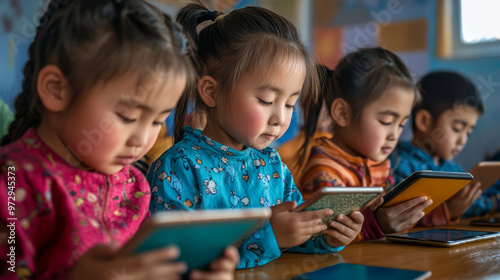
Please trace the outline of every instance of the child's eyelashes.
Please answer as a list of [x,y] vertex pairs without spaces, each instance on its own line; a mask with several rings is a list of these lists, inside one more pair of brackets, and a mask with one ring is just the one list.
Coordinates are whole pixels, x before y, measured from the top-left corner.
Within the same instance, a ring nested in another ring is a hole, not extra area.
[[[259,98],[259,100],[258,98],[259,102],[265,106],[269,106],[273,104],[273,102],[268,102],[264,100]],[[284,106],[288,109],[292,109],[294,108],[294,104],[287,104]]]
[[391,122],[386,122],[379,120],[379,123],[385,126],[388,126],[392,124]]
[[463,128],[452,126],[452,131],[456,133],[461,133],[463,130]]
[[269,106],[273,104],[273,102],[268,102],[259,98],[260,99],[258,99],[260,103],[266,106]]
[[136,121],[136,119],[134,119],[128,118],[122,115],[118,114],[119,117],[121,118],[123,122],[129,124],[127,123],[132,123]]
[[160,126],[165,122],[163,121],[155,121],[154,120],[153,125],[156,126],[160,125]]

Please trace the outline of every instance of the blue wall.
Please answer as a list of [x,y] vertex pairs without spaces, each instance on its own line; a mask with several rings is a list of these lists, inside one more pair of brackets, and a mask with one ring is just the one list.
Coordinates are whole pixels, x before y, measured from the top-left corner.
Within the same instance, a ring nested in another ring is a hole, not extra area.
[[[482,95],[485,106],[485,114],[480,118],[474,131],[470,137],[467,146],[456,159],[467,171],[483,159],[486,153],[493,153],[500,148],[500,56],[474,59],[441,59],[435,56],[437,5],[435,0],[350,0],[342,2],[337,13],[332,18],[329,25],[333,27],[343,27],[352,30],[362,30],[353,37],[344,37],[344,44],[351,47],[361,47],[365,44],[369,45],[377,42],[377,35],[370,31],[370,22],[379,22],[384,24],[417,19],[426,19],[428,23],[428,44],[427,49],[420,52],[397,52],[413,71],[416,80],[427,71],[442,69],[457,71],[468,77],[476,84]],[[407,139],[411,137],[410,129],[406,129],[402,137]],[[396,6],[396,12],[391,13],[390,3]]]
[[[435,55],[435,47],[436,21],[437,9],[435,3],[429,6],[429,12],[427,17],[429,24],[429,33],[428,33],[430,64],[430,69],[445,69],[457,71],[469,77],[476,85],[481,93],[485,109],[485,114],[480,118],[474,131],[470,137],[467,146],[457,158],[457,161],[462,164],[465,170],[472,168],[475,164],[483,159],[486,153],[493,153],[500,148],[500,56],[486,58],[468,59],[452,59],[448,60],[442,59],[438,59]],[[433,3],[435,1],[428,1]]]
[[[450,60],[438,59],[435,55],[435,34],[437,10],[435,0],[402,0],[397,2],[400,12],[391,14],[389,22],[407,21],[411,19],[424,18],[428,19],[428,47],[425,67],[430,70],[443,69],[455,70],[466,75],[478,86],[482,94],[486,112],[484,116],[480,118],[476,128],[463,152],[457,157],[457,161],[463,165],[466,170],[470,169],[475,163],[483,159],[485,154],[495,152],[500,146],[500,57],[473,59]],[[15,96],[21,91],[22,69],[27,59],[27,49],[33,37],[42,5],[46,1],[14,0],[12,1],[0,1],[0,15],[3,23],[7,17],[11,24],[11,31],[6,30],[5,23],[1,25],[0,32],[0,98],[12,107]],[[376,20],[373,15],[382,13],[387,10],[390,2],[395,0],[351,0],[343,2],[338,14],[344,16],[331,21],[331,26],[361,24]],[[412,54],[406,53],[399,53],[403,57],[408,57],[407,63],[411,66],[419,64],[418,57],[412,60]],[[297,122],[294,122],[282,141],[291,137],[298,131]],[[241,0],[237,7],[255,4],[259,1],[247,0]],[[14,47],[9,46],[9,37],[15,41]],[[11,3],[18,4],[19,9]]]
[[34,37],[35,30],[39,19],[43,1],[16,0],[12,1],[0,1],[0,18],[2,19],[0,27],[0,98],[12,108],[13,102],[16,96],[21,90],[22,77],[22,72],[24,65],[28,58],[27,50],[31,41]]

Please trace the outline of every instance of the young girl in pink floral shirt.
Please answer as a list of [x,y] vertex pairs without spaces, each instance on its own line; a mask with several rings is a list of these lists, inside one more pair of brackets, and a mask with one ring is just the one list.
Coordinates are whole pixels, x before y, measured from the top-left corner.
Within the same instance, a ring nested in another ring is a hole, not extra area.
[[[16,118],[9,128],[9,133],[2,141],[0,152],[0,254],[1,279],[122,279],[178,279],[186,270],[186,265],[175,261],[179,253],[177,248],[167,248],[136,256],[122,256],[118,254],[120,246],[130,239],[149,215],[150,189],[143,175],[129,165],[151,149],[165,119],[171,112],[188,84],[194,81],[192,66],[187,54],[187,40],[180,29],[165,15],[143,0],[86,0],[60,1],[52,0],[40,21],[35,39],[29,50],[30,59],[25,66],[23,90],[16,101]],[[232,248],[225,251],[224,256],[212,263],[210,272],[195,271],[190,275],[192,279],[231,279],[238,260],[236,249]]]

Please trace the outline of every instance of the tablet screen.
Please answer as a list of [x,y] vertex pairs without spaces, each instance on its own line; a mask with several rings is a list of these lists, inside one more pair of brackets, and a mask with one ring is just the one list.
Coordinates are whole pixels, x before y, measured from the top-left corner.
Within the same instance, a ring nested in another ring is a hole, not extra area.
[[338,279],[361,280],[383,280],[387,279],[408,280],[417,280],[425,279],[431,276],[431,271],[422,271],[385,267],[346,263],[338,263],[338,264],[317,270],[297,276],[292,279],[297,280],[306,279],[310,280],[315,279]]
[[436,229],[432,229],[414,232],[404,234],[411,238],[430,240],[434,241],[443,242],[450,242],[457,241],[479,236],[485,236],[490,235],[495,233],[493,232],[474,231],[468,230],[444,229],[438,228],[434,228]]

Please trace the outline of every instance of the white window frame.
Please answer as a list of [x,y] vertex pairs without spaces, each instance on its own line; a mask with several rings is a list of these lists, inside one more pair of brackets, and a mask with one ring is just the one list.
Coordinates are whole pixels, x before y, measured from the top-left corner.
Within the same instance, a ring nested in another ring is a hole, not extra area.
[[451,38],[452,56],[454,58],[468,58],[489,57],[500,56],[500,40],[493,41],[489,42],[467,43],[462,42],[461,37],[461,5],[460,0],[443,0],[450,2],[451,14],[451,32],[452,40]]

